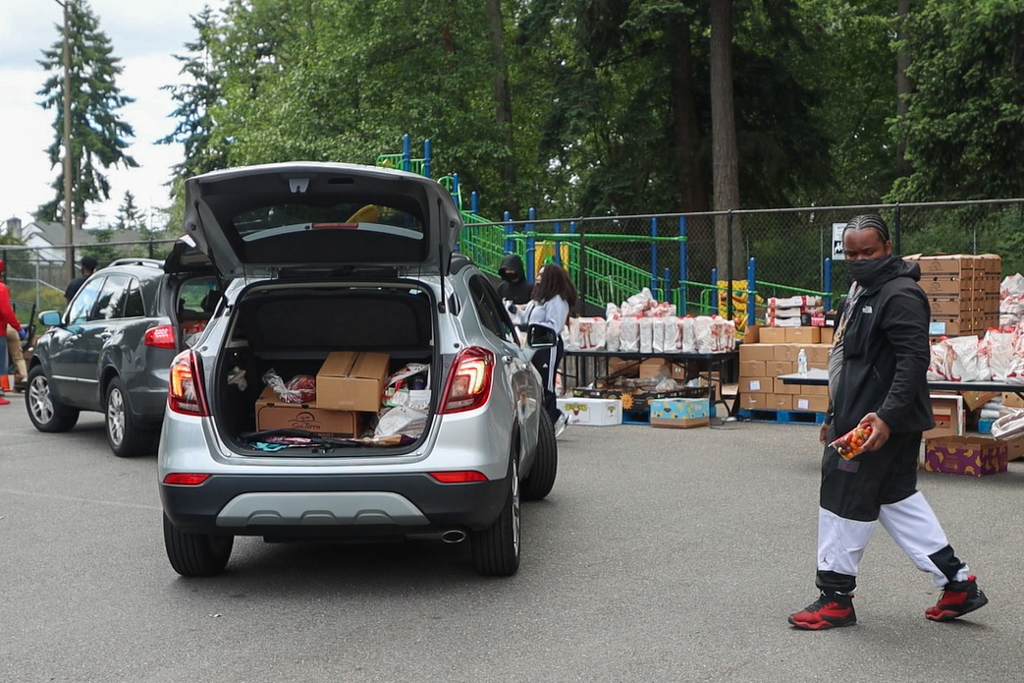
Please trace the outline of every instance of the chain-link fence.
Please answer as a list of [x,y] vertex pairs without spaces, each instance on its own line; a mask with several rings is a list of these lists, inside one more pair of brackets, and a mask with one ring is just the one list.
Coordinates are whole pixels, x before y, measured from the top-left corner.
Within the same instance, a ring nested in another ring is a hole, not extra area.
[[[753,301],[760,308],[769,297],[811,292],[828,297],[846,292],[849,278],[840,254],[834,254],[833,229],[860,213],[878,213],[889,223],[895,253],[994,253],[1001,256],[1003,275],[1024,271],[1024,199],[985,201],[819,207],[677,214],[560,218],[533,218],[524,221],[482,222],[478,217],[464,229],[459,247],[490,273],[496,273],[503,253],[514,252],[522,255],[530,280],[543,263],[554,260],[566,266],[587,306],[577,312],[602,313],[607,303],[618,304],[647,286],[657,299],[675,303],[679,311],[696,314],[716,311],[740,319]],[[6,279],[19,306],[19,316],[27,320],[28,310],[63,309],[63,293],[68,281],[66,261],[71,250],[61,247],[32,248],[0,245],[0,255],[7,263]],[[97,258],[101,267],[120,257],[166,258],[174,240],[118,244],[110,243],[80,246],[74,251],[76,261],[89,254]]]
[[79,275],[81,259],[87,256],[96,257],[99,269],[121,258],[149,258],[164,260],[170,252],[175,240],[152,240],[154,241],[78,245],[73,248],[62,246],[30,247],[7,245],[0,245],[0,257],[6,264],[5,280],[10,290],[18,318],[23,324],[29,322],[32,311],[63,310],[67,303],[64,296],[69,280],[67,263],[70,258],[75,261],[75,276]]
[[[836,233],[853,215],[879,213],[889,225],[895,254],[994,253],[1001,256],[1004,275],[1024,270],[1024,199],[983,201],[819,207],[682,214],[541,219],[475,225],[468,227],[463,242],[477,245],[470,253],[487,271],[496,272],[501,253],[516,252],[524,258],[530,278],[546,261],[558,261],[567,267],[591,314],[609,303],[617,303],[648,286],[656,298],[676,303],[680,311],[745,316],[745,309],[755,300],[759,309],[769,297],[814,293],[828,298],[846,291],[849,280],[840,248],[836,253]],[[502,241],[483,251],[474,239],[488,231],[489,239]]]

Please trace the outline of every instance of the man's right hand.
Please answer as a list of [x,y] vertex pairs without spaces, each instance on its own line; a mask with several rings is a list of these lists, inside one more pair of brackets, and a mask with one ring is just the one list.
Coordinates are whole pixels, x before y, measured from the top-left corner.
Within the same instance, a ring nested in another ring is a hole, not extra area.
[[825,421],[821,426],[819,434],[819,440],[822,445],[826,445],[828,441],[829,432],[831,424]]

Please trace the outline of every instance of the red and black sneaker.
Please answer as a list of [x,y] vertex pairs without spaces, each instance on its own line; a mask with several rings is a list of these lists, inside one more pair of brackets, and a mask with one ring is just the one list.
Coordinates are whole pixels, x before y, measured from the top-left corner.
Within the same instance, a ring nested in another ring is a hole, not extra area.
[[987,604],[988,598],[977,586],[976,577],[972,575],[965,581],[947,583],[937,604],[925,610],[925,615],[927,619],[935,621],[950,621],[975,610]]
[[819,630],[852,625],[856,623],[856,615],[852,604],[851,595],[838,599],[822,594],[817,601],[808,606],[802,611],[793,614],[788,618],[789,623],[799,629],[810,630]]

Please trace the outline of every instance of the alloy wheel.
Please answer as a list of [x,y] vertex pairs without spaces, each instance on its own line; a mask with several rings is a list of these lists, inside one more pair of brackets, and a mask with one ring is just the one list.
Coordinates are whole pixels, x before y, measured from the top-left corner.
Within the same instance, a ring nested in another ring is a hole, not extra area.
[[49,423],[54,415],[54,408],[49,386],[45,376],[39,375],[33,379],[29,387],[29,405],[33,415],[38,423],[43,424]]

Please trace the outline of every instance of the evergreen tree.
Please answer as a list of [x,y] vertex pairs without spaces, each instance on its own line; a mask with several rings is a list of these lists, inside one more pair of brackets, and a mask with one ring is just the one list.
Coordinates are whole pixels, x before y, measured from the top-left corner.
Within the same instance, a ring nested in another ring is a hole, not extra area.
[[124,197],[123,202],[118,209],[115,219],[114,230],[133,230],[144,232],[146,228],[145,219],[143,215],[136,204],[134,196],[130,191],[126,191]]
[[184,44],[188,54],[172,56],[182,64],[180,74],[189,78],[190,83],[162,86],[163,90],[169,91],[177,105],[172,115],[178,122],[173,132],[157,142],[161,144],[181,143],[184,148],[184,160],[173,168],[180,179],[227,167],[228,163],[226,153],[223,146],[215,144],[213,110],[221,99],[221,86],[222,70],[214,55],[214,50],[219,40],[219,27],[209,6],[205,6],[200,13],[191,17],[197,36],[195,40]]
[[[136,167],[137,163],[126,151],[134,134],[133,128],[118,117],[118,109],[135,100],[122,94],[116,84],[116,78],[123,70],[108,38],[99,28],[99,20],[85,0],[66,0],[70,59],[71,124],[72,214],[75,224],[81,227],[86,217],[86,205],[90,202],[108,200],[110,195],[110,184],[101,171],[113,166]],[[63,217],[64,197],[63,147],[64,121],[63,107],[64,77],[63,28],[57,26],[62,35],[49,49],[43,50],[43,59],[37,61],[49,75],[38,95],[43,96],[41,107],[55,110],[54,141],[46,150],[53,168],[60,166],[61,171],[52,185],[55,191],[54,199],[38,208],[36,219],[55,220]]]

